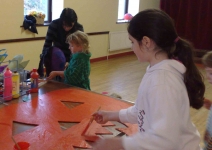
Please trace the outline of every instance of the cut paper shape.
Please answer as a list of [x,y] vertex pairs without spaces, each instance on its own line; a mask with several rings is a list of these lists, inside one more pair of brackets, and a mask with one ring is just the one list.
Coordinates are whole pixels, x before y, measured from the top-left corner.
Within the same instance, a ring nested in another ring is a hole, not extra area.
[[78,123],[70,122],[66,122],[58,121],[58,123],[59,123],[62,130],[66,130],[71,127],[79,123],[78,121]]
[[107,123],[103,124],[102,123],[102,127],[115,126],[115,124],[109,121]]
[[126,128],[116,128],[117,130],[124,133],[129,136],[131,136],[136,133],[138,132],[138,126],[139,125],[135,124],[124,123],[125,126],[126,124]]
[[72,102],[68,101],[70,102],[65,101],[61,101],[64,105],[70,109],[71,109],[80,105],[84,103],[76,102]]
[[[29,130],[37,126],[38,125],[28,124],[22,123],[14,121],[13,122],[12,135],[15,135],[23,132],[27,130]],[[19,128],[19,130],[18,131],[15,129]]]

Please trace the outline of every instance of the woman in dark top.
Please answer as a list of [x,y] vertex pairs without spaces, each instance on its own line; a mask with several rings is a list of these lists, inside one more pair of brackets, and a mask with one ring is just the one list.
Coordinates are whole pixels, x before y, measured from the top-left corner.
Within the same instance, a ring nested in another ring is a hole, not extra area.
[[66,43],[66,39],[69,34],[73,33],[78,30],[83,31],[83,26],[80,24],[79,24],[77,20],[78,20],[77,15],[73,9],[69,8],[64,8],[60,16],[61,17],[57,19],[52,21],[49,26],[48,29],[42,53],[40,56],[40,61],[38,71],[38,72],[41,78],[42,77],[44,76],[43,69],[44,59],[51,59],[48,57],[51,57],[51,54],[50,54],[53,47],[57,47],[58,48],[63,52],[66,59],[65,62],[67,62],[66,65],[66,67],[69,61],[70,61],[71,53],[68,47],[70,46],[68,45],[70,44]]

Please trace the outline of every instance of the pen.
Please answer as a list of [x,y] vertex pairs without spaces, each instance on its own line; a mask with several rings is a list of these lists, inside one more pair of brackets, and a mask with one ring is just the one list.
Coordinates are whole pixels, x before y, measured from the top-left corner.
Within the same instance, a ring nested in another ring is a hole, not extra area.
[[[83,131],[81,135],[84,135],[92,123],[94,119],[93,115],[90,119],[90,120]],[[102,108],[100,107],[96,110],[98,111]]]

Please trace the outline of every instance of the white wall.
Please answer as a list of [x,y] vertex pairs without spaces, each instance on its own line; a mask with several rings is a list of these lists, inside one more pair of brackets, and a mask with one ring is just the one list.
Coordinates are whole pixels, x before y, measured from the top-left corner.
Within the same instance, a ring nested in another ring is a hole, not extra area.
[[[128,23],[116,24],[118,12],[118,0],[64,0],[64,7],[70,7],[74,9],[78,15],[79,21],[84,27],[86,33],[94,32],[113,31],[121,31],[126,30]],[[45,37],[47,30],[48,26],[37,27],[38,33],[39,34],[35,34],[23,29],[23,27],[19,27],[23,24],[23,0],[1,0],[0,5],[1,3],[0,16],[1,21],[0,32],[0,40],[19,39],[26,38],[41,37]],[[39,60],[39,54],[41,53],[44,42],[44,39],[39,41],[18,42],[10,43],[0,44],[0,48],[6,48],[9,55],[6,60],[12,59],[15,55],[20,54],[24,55],[24,60],[30,60],[30,61],[26,69],[30,70],[33,68],[37,68]],[[92,53],[92,58],[96,58],[108,55],[108,34],[104,35],[99,35],[89,36],[91,48],[90,50]],[[159,0],[140,0],[140,10],[148,8],[159,8]],[[118,53],[123,52],[130,50],[125,50],[120,52],[119,50]],[[113,52],[113,54],[117,52]]]

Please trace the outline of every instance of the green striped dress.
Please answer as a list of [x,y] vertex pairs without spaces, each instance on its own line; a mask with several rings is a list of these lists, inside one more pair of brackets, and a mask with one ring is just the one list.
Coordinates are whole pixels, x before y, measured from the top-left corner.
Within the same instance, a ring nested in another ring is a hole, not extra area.
[[90,82],[89,78],[90,72],[90,61],[91,53],[84,53],[80,52],[78,53],[72,54],[72,57],[70,61],[68,66],[64,72],[64,81],[66,84],[70,84],[70,85],[82,88],[89,90],[90,90]]

